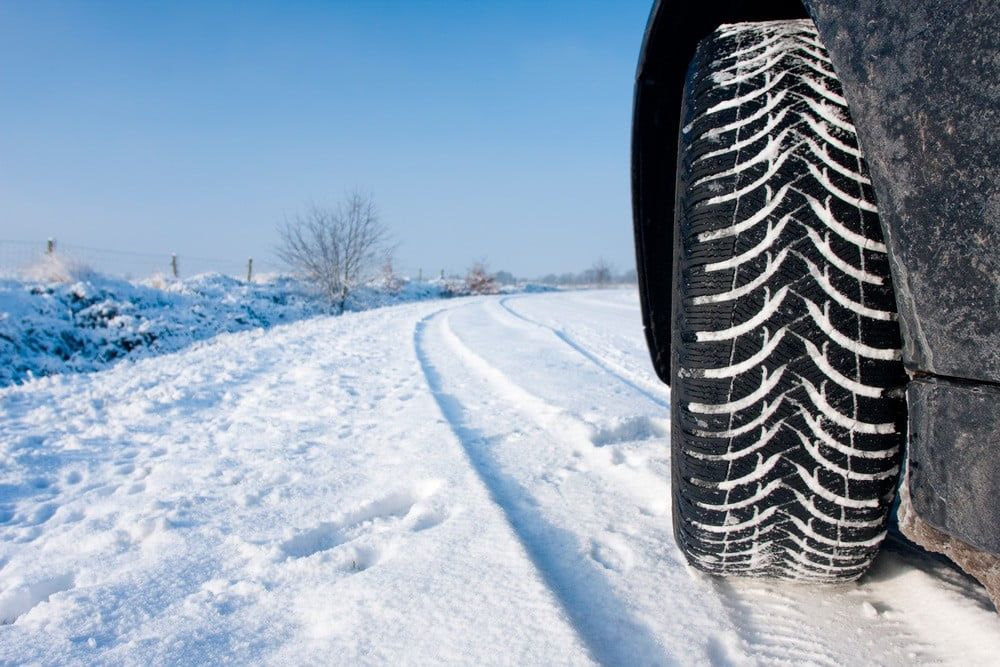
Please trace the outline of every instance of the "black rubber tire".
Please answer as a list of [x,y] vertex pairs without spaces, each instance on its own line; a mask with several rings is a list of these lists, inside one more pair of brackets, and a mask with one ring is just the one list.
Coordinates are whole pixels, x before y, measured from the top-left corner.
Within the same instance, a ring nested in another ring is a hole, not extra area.
[[811,21],[724,25],[700,44],[687,78],[679,150],[675,242],[672,385],[674,531],[691,565],[713,574],[833,581],[854,580],[871,564],[883,537],[897,482],[905,429],[904,376],[888,262],[870,181],[837,79]]

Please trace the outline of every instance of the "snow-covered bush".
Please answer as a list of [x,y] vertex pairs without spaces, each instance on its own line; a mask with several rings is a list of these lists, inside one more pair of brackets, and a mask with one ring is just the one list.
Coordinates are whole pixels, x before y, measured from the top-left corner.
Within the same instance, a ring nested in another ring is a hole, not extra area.
[[50,252],[41,256],[34,262],[19,271],[28,280],[49,283],[70,283],[89,279],[94,276],[94,271],[82,262],[65,256],[57,252]]
[[287,278],[252,284],[211,273],[176,282],[156,278],[134,283],[90,273],[86,279],[70,282],[51,279],[59,273],[48,273],[45,281],[0,280],[0,388],[29,378],[63,372],[97,370],[110,362],[178,350],[219,333],[271,326],[328,312],[328,307],[308,286]]

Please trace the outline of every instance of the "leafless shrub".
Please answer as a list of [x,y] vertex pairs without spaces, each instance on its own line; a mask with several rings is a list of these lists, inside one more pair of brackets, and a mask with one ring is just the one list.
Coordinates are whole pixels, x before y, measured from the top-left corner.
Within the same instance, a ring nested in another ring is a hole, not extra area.
[[613,270],[609,263],[602,258],[598,258],[594,263],[587,273],[589,273],[590,282],[598,287],[604,287],[612,282]]
[[404,285],[404,281],[395,271],[393,260],[390,256],[383,264],[381,270],[381,284],[382,288],[389,292],[394,294],[399,292]]
[[494,275],[490,274],[484,261],[476,261],[468,272],[465,280],[468,291],[473,294],[497,294],[499,291]]
[[275,253],[293,270],[320,289],[333,305],[343,310],[347,297],[352,290],[374,278],[378,267],[391,259],[393,248],[388,230],[378,216],[376,207],[371,196],[353,191],[337,208],[326,208],[315,206],[279,227],[280,243]]

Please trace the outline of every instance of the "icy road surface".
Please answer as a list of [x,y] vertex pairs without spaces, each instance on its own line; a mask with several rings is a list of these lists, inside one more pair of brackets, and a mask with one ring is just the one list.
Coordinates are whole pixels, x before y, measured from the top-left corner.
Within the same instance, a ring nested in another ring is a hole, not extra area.
[[688,569],[670,537],[668,391],[653,376],[642,341],[637,296],[631,291],[603,291],[427,302],[218,337],[193,349],[92,374],[55,377],[0,391],[0,663],[162,663],[383,664],[524,664],[715,665],[994,664],[1000,659],[1000,625],[981,589],[947,566],[895,545],[857,586],[825,587],[708,579]]

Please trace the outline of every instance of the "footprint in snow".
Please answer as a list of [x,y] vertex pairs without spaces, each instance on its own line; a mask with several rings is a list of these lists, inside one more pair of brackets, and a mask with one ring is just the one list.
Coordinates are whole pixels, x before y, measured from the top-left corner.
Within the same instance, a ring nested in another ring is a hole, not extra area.
[[124,476],[132,474],[135,470],[135,464],[128,462],[130,463],[121,463],[116,465],[115,471],[117,475]]
[[343,554],[342,560],[351,570],[360,571],[367,569],[384,558],[386,549],[383,537],[394,537],[406,531],[415,533],[435,527],[448,518],[446,511],[427,506],[425,502],[436,493],[442,484],[436,480],[429,480],[363,504],[355,509],[341,514],[330,521],[321,523],[312,528],[299,532],[279,545],[280,553],[288,560],[301,559],[333,550],[343,545],[350,545],[350,549]]
[[669,434],[669,423],[664,419],[642,415],[634,415],[614,419],[604,424],[592,424],[592,432],[591,441],[595,446],[600,447],[635,441],[663,438]]
[[45,442],[45,438],[42,436],[34,435],[23,437],[10,448],[14,451],[25,449],[35,449],[41,447]]
[[621,536],[613,533],[607,533],[592,541],[590,556],[606,569],[624,574],[633,567],[635,560],[632,550]]
[[74,585],[74,577],[71,573],[57,576],[50,577],[9,587],[0,597],[0,626],[13,624],[17,619],[26,614],[40,604],[47,602],[51,596],[71,589]]
[[443,509],[437,509],[430,508],[410,513],[414,515],[409,529],[413,532],[420,532],[435,527],[439,525],[449,518],[450,514]]
[[58,509],[60,507],[54,503],[43,503],[34,510],[26,524],[34,526],[41,525],[49,521]]

